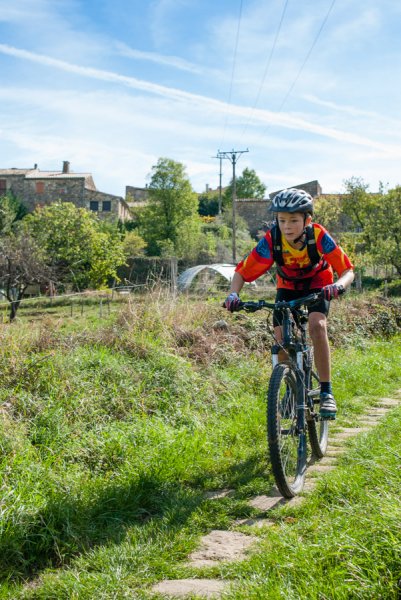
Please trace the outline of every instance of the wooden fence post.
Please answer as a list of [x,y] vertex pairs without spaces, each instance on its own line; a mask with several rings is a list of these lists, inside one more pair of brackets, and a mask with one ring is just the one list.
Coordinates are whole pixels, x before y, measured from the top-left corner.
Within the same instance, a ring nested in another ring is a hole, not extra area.
[[174,257],[170,259],[170,288],[174,296],[176,294],[177,290],[177,274],[178,268],[177,259],[178,258]]

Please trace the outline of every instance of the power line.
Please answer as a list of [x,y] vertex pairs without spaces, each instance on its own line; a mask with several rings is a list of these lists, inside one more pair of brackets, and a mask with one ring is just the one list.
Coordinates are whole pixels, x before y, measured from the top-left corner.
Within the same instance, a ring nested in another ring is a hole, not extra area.
[[243,0],[240,0],[240,5],[236,37],[235,45],[234,49],[233,62],[229,92],[227,103],[227,107],[223,129],[222,142],[223,144],[225,137],[226,130],[228,119],[228,109],[231,104],[232,93],[234,77],[236,64],[239,36],[241,22],[242,16],[242,12]]
[[[290,86],[283,100],[276,113],[277,115],[282,111],[284,106],[292,92],[304,68],[308,61],[317,42],[334,6],[336,0],[332,0],[331,4],[313,41],[298,72],[294,80]],[[272,125],[268,125],[260,134],[260,137],[264,135],[269,129]]]
[[271,61],[276,47],[278,38],[281,30],[282,25],[287,8],[289,0],[285,0],[280,20],[278,25],[273,43],[266,65],[263,75],[256,97],[256,99],[252,107],[250,115],[246,123],[242,132],[241,137],[243,137],[246,132],[253,115],[255,109],[258,104],[265,81],[270,68]]
[[278,112],[280,113],[293,90],[306,64],[309,59],[314,48],[327,21],[336,1],[337,0],[333,0],[329,8],[314,40],[300,68],[295,78],[283,100],[279,108]]
[[236,164],[243,153],[249,152],[249,148],[245,150],[237,151],[233,150],[229,151],[221,151],[219,150],[217,154],[219,158],[225,159],[229,159],[231,161],[233,168],[233,176],[232,199],[232,252],[234,265],[236,262],[236,197]]

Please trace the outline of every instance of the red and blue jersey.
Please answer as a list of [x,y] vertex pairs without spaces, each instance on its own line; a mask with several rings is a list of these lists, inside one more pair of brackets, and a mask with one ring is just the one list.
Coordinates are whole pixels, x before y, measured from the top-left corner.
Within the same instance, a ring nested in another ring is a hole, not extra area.
[[[334,282],[334,270],[339,277],[347,269],[353,269],[353,265],[343,250],[334,240],[321,224],[312,223],[317,250],[323,260],[310,271],[308,268],[312,266],[306,246],[300,250],[294,248],[289,244],[284,235],[282,235],[282,254],[284,263],[280,268],[284,275],[288,275],[290,281],[277,274],[277,288],[298,289],[300,284],[311,289],[318,289]],[[271,232],[267,231],[265,235],[251,252],[237,265],[236,270],[246,282],[252,282],[268,271],[274,263],[273,252],[273,244]],[[327,268],[322,268],[322,262],[327,262]],[[296,281],[291,280],[296,277]]]

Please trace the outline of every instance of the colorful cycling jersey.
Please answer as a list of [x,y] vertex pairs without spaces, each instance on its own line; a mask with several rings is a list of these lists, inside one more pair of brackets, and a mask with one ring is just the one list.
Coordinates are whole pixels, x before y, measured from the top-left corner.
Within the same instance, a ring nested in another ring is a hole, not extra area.
[[[354,269],[348,257],[336,243],[324,227],[316,223],[312,223],[317,249],[323,260],[311,270],[307,270],[311,263],[306,246],[301,250],[295,249],[289,244],[284,235],[282,235],[282,252],[284,264],[281,268],[283,274],[291,278],[295,277],[297,281],[290,281],[277,274],[277,288],[294,289],[318,289],[334,282],[333,269],[339,277],[346,269]],[[236,270],[246,282],[252,282],[268,271],[274,263],[273,254],[273,245],[271,232],[267,231],[265,235],[251,252],[237,265]],[[328,265],[323,265],[325,260]]]

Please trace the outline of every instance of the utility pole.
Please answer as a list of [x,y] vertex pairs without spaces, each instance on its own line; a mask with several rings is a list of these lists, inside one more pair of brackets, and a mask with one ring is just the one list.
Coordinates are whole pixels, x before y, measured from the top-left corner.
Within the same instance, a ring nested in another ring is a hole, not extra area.
[[222,163],[223,157],[218,154],[217,156],[213,157],[214,158],[218,158],[220,162],[219,177],[219,191],[218,210],[218,215],[220,216],[222,212]]
[[235,265],[237,261],[236,258],[236,164],[243,153],[250,152],[247,148],[246,150],[236,151],[235,150],[229,151],[218,151],[217,156],[221,159],[227,159],[231,161],[233,168],[233,177],[232,200],[232,250],[233,262]]

